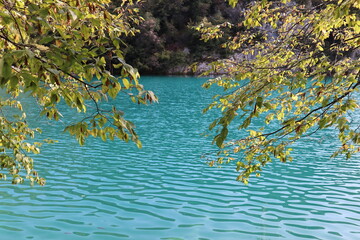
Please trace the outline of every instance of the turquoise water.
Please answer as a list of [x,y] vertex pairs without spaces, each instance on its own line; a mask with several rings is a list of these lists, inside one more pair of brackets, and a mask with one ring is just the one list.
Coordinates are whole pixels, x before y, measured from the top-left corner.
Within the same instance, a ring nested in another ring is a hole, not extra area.
[[328,156],[334,150],[333,133],[329,131],[298,144],[295,148],[296,162],[289,164],[275,163],[268,167],[261,178],[253,179],[248,187],[235,181],[236,174],[232,167],[210,168],[200,158],[201,154],[212,150],[209,139],[201,136],[211,121],[211,115],[202,117],[201,110],[210,100],[211,93],[200,88],[204,79],[186,78],[144,77],[143,82],[146,88],[154,90],[160,98],[160,103],[148,107],[119,102],[117,107],[126,111],[126,116],[138,125],[137,129],[143,142],[143,149],[137,149],[134,145],[117,142],[102,142],[96,139],[89,139],[86,146],[81,147],[65,134],[58,134],[64,123],[49,123],[35,116],[37,111],[32,112],[34,122],[40,123],[45,130],[41,138],[57,138],[58,143],[45,147],[41,155],[37,157],[37,169],[48,179],[45,187],[14,186],[0,182],[0,240],[25,239],[71,239],[102,239],[132,239],[136,240],[169,239],[229,240],[250,239],[345,239],[351,240],[360,238],[360,159],[344,160],[329,160]]

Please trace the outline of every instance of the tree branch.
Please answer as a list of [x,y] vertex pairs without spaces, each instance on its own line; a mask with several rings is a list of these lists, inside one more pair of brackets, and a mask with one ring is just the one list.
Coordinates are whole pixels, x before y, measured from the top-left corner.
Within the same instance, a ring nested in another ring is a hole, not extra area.
[[[351,92],[352,91],[347,91],[346,93],[339,97],[335,99],[331,102],[324,106],[319,107],[314,109],[309,112],[303,117],[295,122],[297,123],[302,121],[306,119],[308,117],[315,112],[320,110],[326,108],[330,107],[341,100],[342,99],[349,95]],[[253,138],[263,137],[266,137],[277,133],[290,126],[290,124],[287,124],[280,128],[275,131],[257,136]],[[360,85],[360,79],[354,86],[349,89],[350,90],[352,90],[356,88]]]

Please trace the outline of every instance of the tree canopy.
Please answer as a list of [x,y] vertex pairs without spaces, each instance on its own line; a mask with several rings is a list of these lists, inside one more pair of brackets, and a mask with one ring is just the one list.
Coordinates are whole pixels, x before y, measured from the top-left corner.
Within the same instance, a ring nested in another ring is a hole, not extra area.
[[[133,141],[140,147],[141,143],[134,129],[134,125],[125,119],[122,110],[113,106],[109,109],[103,109],[101,103],[109,98],[115,98],[121,93],[136,103],[143,104],[157,100],[153,93],[145,90],[138,80],[139,76],[138,71],[126,63],[123,57],[122,41],[126,36],[133,35],[138,30],[134,29],[141,19],[137,13],[137,9],[133,7],[133,1],[122,0],[117,8],[109,8],[110,0],[20,0],[14,1],[0,0],[0,88],[7,92],[6,97],[3,91],[0,100],[0,178],[12,177],[12,183],[22,183],[26,177],[32,183],[36,182],[42,185],[46,182],[34,169],[33,160],[28,153],[39,153],[41,144],[31,140],[37,132],[41,132],[39,128],[34,129],[29,127],[26,120],[26,113],[23,109],[19,96],[25,95],[34,98],[40,109],[40,114],[52,120],[58,120],[63,117],[57,106],[60,102],[80,112],[86,112],[86,117],[78,122],[68,126],[64,129],[76,137],[80,144],[84,144],[85,138],[89,136],[99,137],[104,140],[118,138],[125,141]],[[113,69],[119,69],[121,76],[113,76]]]
[[[180,0],[176,1],[168,0],[146,0],[139,4],[140,14],[144,17],[144,21],[140,24],[138,33],[134,36],[127,39],[128,47],[125,56],[128,62],[132,65],[137,67],[142,74],[184,74],[183,71],[190,72],[191,68],[186,68],[196,61],[204,61],[208,62],[221,57],[225,57],[228,52],[226,48],[218,48],[219,44],[223,43],[226,39],[227,34],[222,38],[210,40],[206,42],[200,40],[199,33],[190,27],[196,23],[206,19],[207,23],[218,24],[227,21],[235,23],[240,13],[239,9],[230,7],[224,0]],[[236,28],[229,29],[232,33]]]
[[[215,84],[225,89],[224,94],[214,96],[214,100],[205,111],[215,108],[220,108],[223,114],[210,125],[210,129],[218,130],[213,142],[221,149],[215,156],[208,156],[210,165],[219,165],[236,161],[236,169],[239,173],[238,180],[247,183],[251,173],[259,175],[264,166],[276,158],[282,162],[291,161],[291,144],[326,128],[337,129],[340,148],[334,152],[333,157],[343,153],[347,159],[360,150],[360,136],[358,119],[352,119],[348,112],[358,110],[358,92],[360,84],[360,64],[359,60],[360,36],[360,2],[356,0],[293,1],[283,0],[265,1],[248,1],[241,21],[237,24],[245,29],[237,33],[222,46],[233,51],[231,58],[218,60],[212,64],[212,69],[204,74],[212,74],[217,73],[221,76],[212,79],[204,84],[205,89]],[[196,29],[201,32],[204,40],[220,37],[226,28],[234,26],[230,24],[206,26],[199,24]],[[238,128],[244,136],[234,140],[227,140],[232,123],[241,121]],[[255,118],[264,123],[260,128],[252,124]],[[229,0],[230,4],[236,6],[236,0]],[[275,131],[269,126],[278,126]]]

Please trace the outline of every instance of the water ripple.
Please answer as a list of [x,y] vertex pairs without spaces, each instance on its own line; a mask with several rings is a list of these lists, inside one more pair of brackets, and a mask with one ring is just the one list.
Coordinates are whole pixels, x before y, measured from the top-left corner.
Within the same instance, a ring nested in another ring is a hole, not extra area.
[[[219,169],[207,167],[199,158],[202,153],[212,150],[209,139],[200,137],[200,133],[206,131],[206,126],[211,120],[211,116],[202,117],[201,111],[212,94],[201,90],[200,86],[203,80],[188,78],[146,78],[143,83],[155,91],[162,100],[160,104],[146,107],[119,103],[137,125],[144,144],[143,149],[137,149],[134,145],[115,142],[105,143],[89,138],[85,147],[80,147],[66,135],[58,134],[59,128],[44,122],[44,137],[57,138],[59,142],[45,148],[38,160],[40,171],[47,176],[47,187],[37,187],[0,185],[0,222],[1,240],[24,239],[73,239],[130,239],[205,240],[316,239],[327,240],[360,239],[360,159],[357,157],[347,161],[341,159],[329,160],[328,156],[334,148],[331,132],[327,132],[315,139],[309,139],[295,146],[296,162],[284,164],[274,162],[264,170],[262,178],[252,180],[248,187],[234,181],[236,174],[230,165]],[[322,139],[321,146],[317,139]]]

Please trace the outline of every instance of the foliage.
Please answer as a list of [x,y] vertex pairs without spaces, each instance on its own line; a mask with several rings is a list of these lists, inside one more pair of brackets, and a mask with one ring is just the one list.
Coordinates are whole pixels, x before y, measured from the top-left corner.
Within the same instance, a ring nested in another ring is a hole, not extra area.
[[[31,129],[26,122],[26,114],[22,108],[20,97],[25,94],[35,99],[41,110],[40,114],[54,120],[59,120],[62,116],[57,107],[59,103],[63,103],[79,112],[88,112],[83,120],[66,127],[65,130],[76,137],[80,144],[84,144],[85,138],[89,136],[99,137],[104,140],[118,138],[125,141],[133,140],[140,148],[141,144],[132,123],[123,118],[124,113],[114,105],[111,109],[102,109],[101,102],[109,98],[114,98],[123,93],[137,103],[145,104],[157,100],[152,92],[144,90],[142,85],[138,81],[138,72],[124,61],[121,45],[125,36],[134,35],[136,31],[132,26],[139,23],[140,19],[132,5],[132,1],[122,0],[120,6],[111,12],[106,8],[111,0],[20,0],[14,1],[0,0],[0,87],[10,95],[0,97],[0,161],[1,167],[0,178],[5,179],[7,175],[12,177],[12,183],[22,183],[26,177],[32,183],[36,182],[43,185],[45,180],[39,177],[33,166],[33,160],[27,153],[39,153],[40,143],[29,141],[41,129]],[[120,69],[121,77],[115,77],[111,71],[116,68]],[[8,114],[12,112],[18,112],[13,116]]]
[[222,0],[213,1],[207,0],[181,0],[177,1],[167,0],[147,0],[139,4],[140,13],[145,19],[139,27],[140,31],[133,37],[129,37],[127,40],[128,47],[126,53],[126,59],[132,65],[138,68],[140,72],[150,74],[167,74],[172,72],[172,70],[179,66],[187,66],[196,61],[203,61],[211,56],[213,59],[219,56],[226,56],[227,52],[225,48],[219,48],[218,45],[224,42],[227,35],[222,38],[214,39],[204,42],[199,40],[199,33],[190,27],[206,18],[206,21],[212,24],[216,24],[225,21],[230,21],[236,11],[234,11]]
[[[344,154],[347,159],[360,150],[360,137],[359,126],[349,113],[359,108],[357,99],[360,82],[359,48],[360,44],[360,4],[358,0],[342,0],[306,1],[306,5],[287,0],[277,1],[262,1],[248,2],[243,21],[238,24],[246,29],[238,32],[223,47],[233,50],[233,57],[213,62],[213,69],[206,74],[217,72],[227,74],[210,80],[204,84],[205,89],[216,84],[225,90],[224,94],[215,96],[213,101],[204,112],[215,107],[221,109],[222,115],[211,124],[209,128],[219,130],[213,141],[220,149],[215,159],[209,159],[211,165],[219,165],[237,160],[236,169],[239,173],[238,180],[247,183],[250,175],[254,172],[258,176],[265,165],[275,159],[285,162],[292,160],[290,145],[297,141],[326,128],[337,129],[341,147],[332,155]],[[198,28],[205,40],[218,37],[227,26],[221,25],[208,27],[200,26]],[[247,136],[232,140],[227,140],[231,123],[240,121],[238,129]],[[263,127],[257,127],[252,124],[255,118],[265,123]],[[237,1],[230,0],[231,5],[235,5]],[[278,126],[274,131],[273,126]]]

